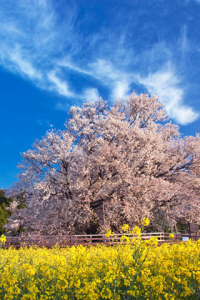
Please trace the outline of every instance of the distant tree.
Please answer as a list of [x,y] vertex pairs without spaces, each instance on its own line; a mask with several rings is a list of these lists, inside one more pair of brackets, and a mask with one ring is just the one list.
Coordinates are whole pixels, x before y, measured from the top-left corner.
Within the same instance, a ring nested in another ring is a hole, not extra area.
[[8,222],[8,220],[6,219],[10,218],[11,214],[11,212],[7,210],[7,209],[11,202],[11,199],[6,197],[3,189],[1,189],[0,192],[0,235],[5,233],[6,231],[4,227]]
[[35,142],[32,149],[22,154],[23,160],[19,166],[22,171],[19,176],[19,180],[10,190],[10,196],[21,195],[27,206],[19,211],[18,207],[19,203],[18,199],[11,203],[10,208],[13,214],[7,227],[9,231],[15,230],[21,226],[28,230],[45,234],[95,232],[103,232],[107,229],[119,231],[122,224],[127,223],[131,226],[137,224],[142,217],[149,217],[152,221],[153,228],[157,230],[163,230],[176,224],[181,217],[188,221],[200,223],[200,139],[198,135],[194,137],[181,137],[177,126],[167,121],[167,115],[162,105],[155,96],[150,97],[146,94],[137,95],[133,94],[126,100],[120,100],[110,107],[101,99],[94,103],[85,103],[82,108],[73,106],[70,111],[70,119],[65,123],[66,129],[62,131],[49,131],[44,138]]

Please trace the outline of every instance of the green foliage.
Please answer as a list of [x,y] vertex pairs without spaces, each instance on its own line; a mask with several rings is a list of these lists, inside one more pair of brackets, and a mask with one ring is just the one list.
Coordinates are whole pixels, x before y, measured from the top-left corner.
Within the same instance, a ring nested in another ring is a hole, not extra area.
[[180,222],[178,222],[177,225],[178,231],[182,233],[188,233],[188,224]]
[[21,233],[26,231],[23,226],[19,226],[19,228],[15,230],[12,231],[11,236],[20,236]]
[[[0,192],[0,235],[6,233],[6,231],[4,227],[8,222],[9,217],[10,219],[11,213],[7,208],[13,200],[12,198],[7,198],[3,189],[1,189]],[[22,195],[20,195],[16,198],[19,202],[18,209],[22,209],[26,207],[26,205],[25,203]],[[21,235],[19,234],[22,232],[24,232],[24,230],[23,226],[20,226],[20,227],[18,230],[14,231],[12,235],[15,236]]]
[[8,207],[12,200],[11,198],[7,198],[3,189],[1,189],[0,192],[0,235],[5,233],[4,224],[5,226],[8,222],[8,220],[7,220],[11,215],[10,210],[9,212],[6,208]]

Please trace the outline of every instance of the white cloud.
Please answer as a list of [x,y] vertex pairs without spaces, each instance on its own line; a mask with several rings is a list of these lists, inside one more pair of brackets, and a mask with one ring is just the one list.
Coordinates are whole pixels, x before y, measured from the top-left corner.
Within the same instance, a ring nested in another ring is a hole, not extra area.
[[55,107],[57,110],[61,110],[66,112],[69,111],[70,107],[70,104],[65,102],[64,103],[62,102],[57,102]]
[[115,83],[112,94],[112,99],[115,100],[123,99],[129,96],[128,94],[129,90],[129,83],[126,81],[122,79],[123,80],[119,81],[115,82]]
[[89,101],[87,102],[94,101],[98,100],[100,96],[98,90],[95,88],[88,88],[87,90],[86,88],[83,94],[83,96],[84,100]]
[[[53,70],[57,67],[54,57],[55,53],[61,53],[64,47],[70,45],[71,49],[76,43],[76,35],[73,31],[73,25],[75,13],[73,5],[69,6],[65,11],[66,17],[61,25],[57,20],[57,14],[52,5],[53,2],[45,0],[38,0],[34,1],[28,0],[18,0],[13,6],[13,2],[10,0],[5,1],[7,2],[0,2],[0,17],[1,21],[0,32],[0,40],[1,44],[0,51],[0,65],[7,69],[13,73],[17,73],[21,76],[31,81],[40,88],[51,91],[52,90],[65,97],[71,97],[74,93],[69,91],[67,84],[56,76],[53,72],[49,72],[49,70]],[[63,31],[66,34],[63,36]]]
[[81,68],[78,66],[77,66],[70,61],[70,59],[65,59],[61,61],[59,61],[58,60],[57,65],[63,67],[65,67],[69,69],[82,74],[87,75],[94,77],[95,75],[90,71],[84,70],[86,69]]
[[[114,101],[128,97],[130,94],[130,84],[137,83],[144,85],[151,94],[157,94],[162,102],[163,102],[170,117],[180,124],[185,125],[194,122],[200,115],[190,107],[183,103],[184,95],[184,91],[181,87],[181,83],[179,79],[168,65],[167,70],[151,73],[144,78],[136,73],[126,73],[115,67],[111,62],[101,59],[89,65],[90,71],[77,67],[72,62],[63,62],[62,65],[75,71],[76,72],[91,76],[97,79],[106,85],[110,87],[110,100]],[[94,89],[86,89],[83,94],[83,98],[89,100],[99,97],[99,93]],[[183,50],[186,50],[187,46],[186,34],[185,33],[186,31],[183,27]],[[144,56],[148,56],[146,52]]]
[[199,118],[199,114],[193,111],[193,109],[189,107],[183,105],[182,107],[180,106],[179,106],[174,109],[175,113],[174,119],[176,119],[179,124],[186,125],[193,122]]
[[48,127],[52,127],[52,125],[48,119],[44,120],[37,120],[36,123],[41,126]]
[[181,49],[183,53],[183,54],[188,51],[190,50],[190,44],[187,37],[187,32],[188,30],[186,25],[184,25],[181,30],[181,35],[180,39]]
[[53,82],[53,87],[60,95],[68,97],[74,97],[75,95],[70,91],[69,90],[67,83],[63,81],[56,76],[55,71],[52,71],[47,74],[49,79],[52,84]]
[[[165,62],[173,59],[173,52],[167,42],[161,38],[149,48],[144,46],[140,52],[136,51],[135,44],[130,42],[130,29],[129,22],[123,25],[123,29],[110,30],[101,26],[98,31],[81,36],[82,19],[78,19],[75,5],[73,1],[58,1],[55,7],[55,0],[17,0],[13,7],[13,0],[8,0],[0,2],[0,17],[1,21],[0,32],[0,65],[14,73],[32,81],[38,87],[49,91],[53,91],[66,98],[76,97],[77,102],[87,99],[94,99],[99,97],[99,91],[95,88],[88,88],[87,83],[82,87],[83,91],[81,95],[76,92],[76,87],[73,82],[67,83],[65,73],[78,73],[76,75],[98,80],[102,86],[110,90],[109,100],[114,100],[127,97],[133,84],[142,84],[152,93],[159,94],[170,116],[181,124],[189,124],[198,118],[198,113],[184,103],[184,94],[183,84],[170,68],[162,72]],[[180,37],[177,42],[178,51],[185,55],[190,49],[190,43],[187,32],[187,26],[182,24]],[[65,109],[66,105],[60,101],[55,107]],[[59,6],[64,6],[62,18],[59,18]],[[139,27],[140,19],[136,17],[134,21]],[[84,15],[86,21],[88,16]]]
[[107,85],[110,89],[110,98],[112,101],[116,101],[116,99],[120,99],[128,97],[130,91],[129,87],[131,82],[135,82],[136,78],[135,74],[129,74],[124,71],[126,70],[123,71],[118,68],[110,62],[106,60],[101,59],[89,65],[92,71],[93,76],[97,79],[101,81],[104,85]]
[[28,61],[21,56],[20,51],[19,52],[16,48],[14,51],[6,53],[8,54],[9,61],[14,65],[14,66],[18,72],[29,77],[31,79],[42,79],[42,75],[40,71],[35,69],[30,61]]
[[89,64],[90,69],[91,67],[92,72],[96,77],[101,78],[102,81],[104,77],[112,81],[118,80],[119,76],[118,70],[116,70],[112,63],[106,60],[100,59],[99,58],[96,62]]
[[199,114],[193,111],[193,109],[183,104],[184,92],[183,88],[180,87],[180,81],[171,69],[166,71],[161,71],[151,74],[146,77],[138,77],[139,82],[147,87],[150,93],[158,95],[160,98],[161,102],[163,102],[168,112],[170,117],[176,120],[179,124],[184,125],[194,122],[199,116]]
[[[106,86],[107,86],[111,89],[110,95],[110,99],[114,101],[118,99],[124,98],[128,96],[130,79],[129,80],[130,75],[126,74],[127,73],[121,71],[115,67],[112,63],[106,60],[100,59],[88,65],[89,70],[86,70],[75,65],[70,61],[66,59],[58,63],[60,66],[68,68],[76,72],[80,73],[84,75],[90,76],[98,80]],[[81,97],[88,99],[96,99],[100,96],[98,91],[94,88],[90,89],[86,89]],[[132,80],[136,77],[132,74]]]

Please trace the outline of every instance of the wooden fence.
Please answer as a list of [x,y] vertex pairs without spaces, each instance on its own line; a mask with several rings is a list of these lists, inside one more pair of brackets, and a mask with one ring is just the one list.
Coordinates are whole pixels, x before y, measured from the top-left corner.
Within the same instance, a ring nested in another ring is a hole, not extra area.
[[182,238],[186,238],[191,239],[195,241],[198,241],[196,240],[200,239],[200,235],[190,234],[186,234],[188,233],[184,234],[176,234],[176,240],[181,241],[184,239]]
[[[49,248],[55,246],[57,243],[61,247],[77,245],[98,245],[96,244],[113,245],[122,243],[120,240],[123,234],[115,234],[114,237],[106,237],[105,234],[95,234],[93,235],[60,235],[39,236],[41,235],[33,236],[7,237],[7,241],[2,247],[7,248],[11,247],[18,248],[25,246],[33,246],[33,245],[41,247],[45,246]],[[200,236],[200,235],[190,235],[186,234],[182,235],[176,235],[174,239],[169,239],[169,233],[159,232],[154,233],[142,233],[141,238],[143,240],[147,240],[153,237],[158,237],[158,244],[167,243],[177,243],[181,241],[183,236],[191,238],[197,240]],[[128,234],[130,240],[134,238],[133,236]]]

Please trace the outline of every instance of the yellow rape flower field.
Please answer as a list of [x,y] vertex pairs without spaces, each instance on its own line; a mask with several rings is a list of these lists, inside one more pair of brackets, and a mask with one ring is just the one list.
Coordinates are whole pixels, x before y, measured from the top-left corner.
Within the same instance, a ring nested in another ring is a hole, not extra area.
[[33,247],[31,248],[11,249],[0,249],[0,299],[87,299],[159,299],[200,299],[200,241],[194,242],[190,240],[179,244],[163,244],[157,247],[155,238],[148,242],[136,239],[131,243],[127,240],[126,244],[109,247],[103,246],[95,246],[86,247],[82,246],[62,248],[56,247],[50,249]]

